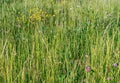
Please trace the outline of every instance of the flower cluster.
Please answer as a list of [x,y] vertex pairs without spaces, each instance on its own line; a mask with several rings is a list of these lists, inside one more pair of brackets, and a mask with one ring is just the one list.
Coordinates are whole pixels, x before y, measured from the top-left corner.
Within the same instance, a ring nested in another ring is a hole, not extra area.
[[30,23],[39,22],[40,22],[43,21],[41,22],[45,21],[48,17],[49,16],[50,16],[47,12],[43,11],[37,7],[34,7],[36,8],[30,9],[28,13],[29,13],[29,17],[28,18]]
[[17,21],[17,23],[21,24],[19,23],[24,23],[28,22],[32,24],[36,23],[43,22],[48,19],[51,19],[49,18],[56,16],[48,13],[49,12],[44,11],[37,7],[32,8],[28,9],[26,13],[23,13],[23,12],[19,15],[18,15],[16,19]]

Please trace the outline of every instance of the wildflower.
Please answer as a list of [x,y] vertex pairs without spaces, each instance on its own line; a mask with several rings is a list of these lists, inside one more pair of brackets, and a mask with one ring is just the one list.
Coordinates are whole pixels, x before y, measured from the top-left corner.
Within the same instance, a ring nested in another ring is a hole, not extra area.
[[114,63],[113,66],[116,67],[119,65],[116,63]]
[[86,68],[86,72],[90,72],[91,70],[90,66],[87,66]]

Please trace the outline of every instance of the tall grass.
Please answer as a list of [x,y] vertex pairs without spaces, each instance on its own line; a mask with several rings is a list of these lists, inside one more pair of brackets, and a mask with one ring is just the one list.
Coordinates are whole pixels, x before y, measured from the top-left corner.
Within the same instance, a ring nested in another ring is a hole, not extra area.
[[0,3],[0,83],[120,83],[120,68],[119,64],[120,58],[119,59],[120,51],[120,0],[26,0],[18,0],[20,1],[12,0],[1,0]]

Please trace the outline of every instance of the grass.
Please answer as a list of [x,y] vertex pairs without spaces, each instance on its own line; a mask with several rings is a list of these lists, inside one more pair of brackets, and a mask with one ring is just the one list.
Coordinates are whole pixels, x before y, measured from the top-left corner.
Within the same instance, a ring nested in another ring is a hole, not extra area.
[[120,52],[120,0],[68,0],[70,1],[62,0],[28,0],[30,1],[22,0],[18,1],[14,0],[1,0],[0,3],[0,83],[120,83],[120,57],[119,59]]

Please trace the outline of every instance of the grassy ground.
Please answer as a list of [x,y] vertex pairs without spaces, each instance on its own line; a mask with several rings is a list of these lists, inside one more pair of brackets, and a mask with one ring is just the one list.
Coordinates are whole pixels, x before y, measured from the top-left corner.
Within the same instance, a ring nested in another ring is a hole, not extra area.
[[120,83],[120,56],[119,58],[120,52],[120,0],[17,0],[1,0],[0,3],[0,83]]

